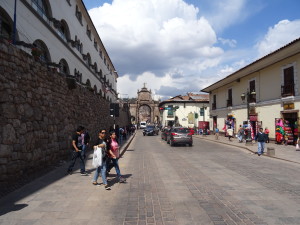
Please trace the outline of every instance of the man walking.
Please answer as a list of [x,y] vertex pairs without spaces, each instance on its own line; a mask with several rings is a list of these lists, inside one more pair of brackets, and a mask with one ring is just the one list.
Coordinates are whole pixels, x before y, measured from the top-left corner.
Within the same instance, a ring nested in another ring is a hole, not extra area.
[[72,146],[73,148],[71,162],[67,170],[68,174],[72,174],[72,171],[78,157],[80,160],[80,167],[81,175],[84,176],[88,174],[85,171],[85,165],[84,160],[81,153],[82,149],[83,143],[84,142],[81,135],[83,133],[84,129],[82,126],[79,126],[76,131],[76,132],[72,137]]
[[83,131],[81,135],[82,137],[82,148],[81,155],[85,161],[86,155],[86,150],[88,146],[90,141],[90,137],[88,131],[86,131],[86,130],[83,126]]
[[263,132],[263,128],[259,128],[259,131],[256,136],[255,140],[257,141],[258,145],[258,150],[257,152],[258,156],[259,156],[264,153],[265,143],[267,139],[266,136],[267,135]]

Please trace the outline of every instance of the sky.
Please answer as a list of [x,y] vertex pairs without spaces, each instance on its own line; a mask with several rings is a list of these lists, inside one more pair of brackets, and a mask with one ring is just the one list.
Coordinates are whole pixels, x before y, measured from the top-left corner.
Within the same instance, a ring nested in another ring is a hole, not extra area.
[[121,98],[125,96],[132,98],[137,97],[137,92],[145,85],[152,93],[155,100],[164,100],[179,95],[184,95],[188,92],[198,92],[202,89],[233,73],[243,67],[300,37],[300,0],[294,0],[83,0],[85,5],[101,39],[118,73],[117,90]]

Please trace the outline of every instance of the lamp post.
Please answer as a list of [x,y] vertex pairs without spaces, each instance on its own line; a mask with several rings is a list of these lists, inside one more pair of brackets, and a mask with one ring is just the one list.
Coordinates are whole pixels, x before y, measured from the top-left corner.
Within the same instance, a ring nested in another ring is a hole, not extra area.
[[247,132],[246,141],[246,145],[252,145],[251,131],[250,126],[251,126],[250,123],[250,97],[253,97],[253,99],[256,95],[255,91],[250,92],[248,89],[247,92],[242,94],[241,97],[242,101],[244,102],[246,98],[247,108],[247,126],[248,124]]

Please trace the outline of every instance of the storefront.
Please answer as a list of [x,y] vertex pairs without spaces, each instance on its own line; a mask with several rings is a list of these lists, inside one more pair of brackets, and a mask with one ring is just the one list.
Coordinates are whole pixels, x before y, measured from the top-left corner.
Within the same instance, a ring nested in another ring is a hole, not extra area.
[[227,136],[227,130],[230,128],[232,128],[234,133],[236,133],[236,120],[233,114],[228,114],[227,117],[227,119],[225,120],[223,129],[225,133],[225,136]]
[[275,126],[276,130],[275,131],[276,139],[276,143],[278,144],[295,145],[298,137],[299,122],[299,118],[298,113],[299,115],[299,110],[283,110],[285,111],[281,111],[282,118],[276,118],[275,121]]

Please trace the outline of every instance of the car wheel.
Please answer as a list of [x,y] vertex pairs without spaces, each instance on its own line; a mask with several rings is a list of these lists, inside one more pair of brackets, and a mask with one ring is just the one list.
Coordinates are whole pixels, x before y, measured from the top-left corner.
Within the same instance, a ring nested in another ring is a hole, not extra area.
[[170,146],[173,147],[174,146],[174,142],[170,141]]
[[142,135],[145,136],[145,133]]
[[192,147],[193,144],[191,143],[190,142],[189,147]]

